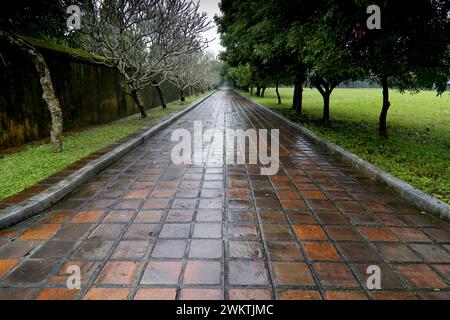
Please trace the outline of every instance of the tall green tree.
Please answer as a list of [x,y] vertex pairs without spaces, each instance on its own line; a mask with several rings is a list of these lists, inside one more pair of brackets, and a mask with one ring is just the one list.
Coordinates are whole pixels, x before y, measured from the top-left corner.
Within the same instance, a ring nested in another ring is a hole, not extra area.
[[[386,1],[376,0],[353,0],[357,10],[355,18],[356,31],[352,45],[368,72],[372,80],[380,84],[383,89],[383,101],[379,121],[379,135],[388,139],[387,117],[390,106],[389,89],[395,88],[402,92],[407,91],[415,92],[421,89],[436,89],[438,94],[442,94],[446,89],[450,73],[450,63],[448,46],[450,42],[450,21],[448,17],[449,3],[445,0],[407,0]],[[381,10],[381,29],[368,29],[367,24],[367,6],[377,4]]]
[[349,3],[344,1],[327,1],[323,12],[314,17],[306,26],[307,31],[305,34],[304,58],[306,63],[309,67],[308,76],[310,84],[318,90],[323,98],[323,116],[322,120],[325,124],[330,122],[330,97],[334,89],[340,84],[345,81],[356,80],[364,76],[364,70],[357,58],[352,53],[347,44],[353,29],[349,14],[350,8],[348,8]]

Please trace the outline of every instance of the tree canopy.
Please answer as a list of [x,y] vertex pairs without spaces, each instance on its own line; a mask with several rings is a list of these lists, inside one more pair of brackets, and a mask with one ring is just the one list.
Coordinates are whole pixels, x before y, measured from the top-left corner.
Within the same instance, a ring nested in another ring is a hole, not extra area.
[[385,1],[381,0],[320,0],[314,1],[298,0],[222,0],[220,5],[223,15],[215,18],[226,50],[221,57],[230,67],[231,72],[246,68],[251,71],[249,85],[262,85],[295,84],[293,106],[301,114],[303,86],[307,84],[318,89],[324,100],[323,122],[330,122],[330,96],[334,88],[343,82],[369,79],[383,87],[383,104],[380,116],[380,136],[387,137],[386,119],[389,106],[389,88],[412,91],[423,89],[435,89],[440,94],[446,89],[449,76],[449,39],[450,35],[448,14],[450,7],[446,0]]

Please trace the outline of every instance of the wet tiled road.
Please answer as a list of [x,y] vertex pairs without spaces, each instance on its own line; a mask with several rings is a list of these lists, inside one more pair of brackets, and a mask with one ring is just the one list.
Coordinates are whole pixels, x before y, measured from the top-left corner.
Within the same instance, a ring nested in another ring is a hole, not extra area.
[[[230,91],[220,91],[193,111],[112,166],[49,211],[6,230],[0,231],[0,299],[17,299],[450,299],[450,233],[448,225],[421,214],[389,191],[365,178],[297,134],[283,129],[283,125]],[[260,165],[224,165],[224,138],[203,143],[210,156],[202,165],[174,165],[171,161],[171,134],[176,127],[193,131],[194,121],[202,121],[204,129],[280,128],[281,167],[276,176],[260,176]],[[366,288],[367,268],[373,264],[381,268],[381,290],[371,291]],[[68,270],[74,264],[81,269],[81,290],[67,290]]]

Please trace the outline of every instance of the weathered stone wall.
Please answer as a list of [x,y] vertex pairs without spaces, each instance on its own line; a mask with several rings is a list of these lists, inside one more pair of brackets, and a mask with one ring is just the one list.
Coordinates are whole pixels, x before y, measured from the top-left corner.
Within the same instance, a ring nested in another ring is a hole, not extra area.
[[[123,93],[120,75],[115,69],[94,63],[79,57],[73,57],[68,53],[42,48],[38,48],[49,66],[55,90],[63,111],[65,131],[78,130],[90,125],[103,124],[139,112],[131,98]],[[38,76],[33,64],[17,49],[1,41],[0,43],[0,150],[20,145],[49,136],[50,123],[50,115],[42,98],[42,92]],[[143,97],[147,107],[155,107],[160,105],[160,100],[155,89],[150,87],[143,91]],[[163,87],[167,102],[175,101],[179,96],[178,90],[171,83],[164,83]]]

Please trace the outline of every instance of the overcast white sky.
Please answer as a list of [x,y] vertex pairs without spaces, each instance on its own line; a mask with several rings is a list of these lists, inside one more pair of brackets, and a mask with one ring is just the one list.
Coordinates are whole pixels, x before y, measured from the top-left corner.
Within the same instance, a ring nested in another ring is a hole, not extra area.
[[218,4],[221,0],[200,0],[200,7],[201,11],[206,12],[212,22],[212,26],[215,27],[209,31],[204,35],[208,40],[215,39],[214,41],[210,43],[208,49],[216,54],[224,50],[220,43],[220,37],[217,31],[217,28],[215,24],[213,19],[215,14],[220,16],[221,14]]

